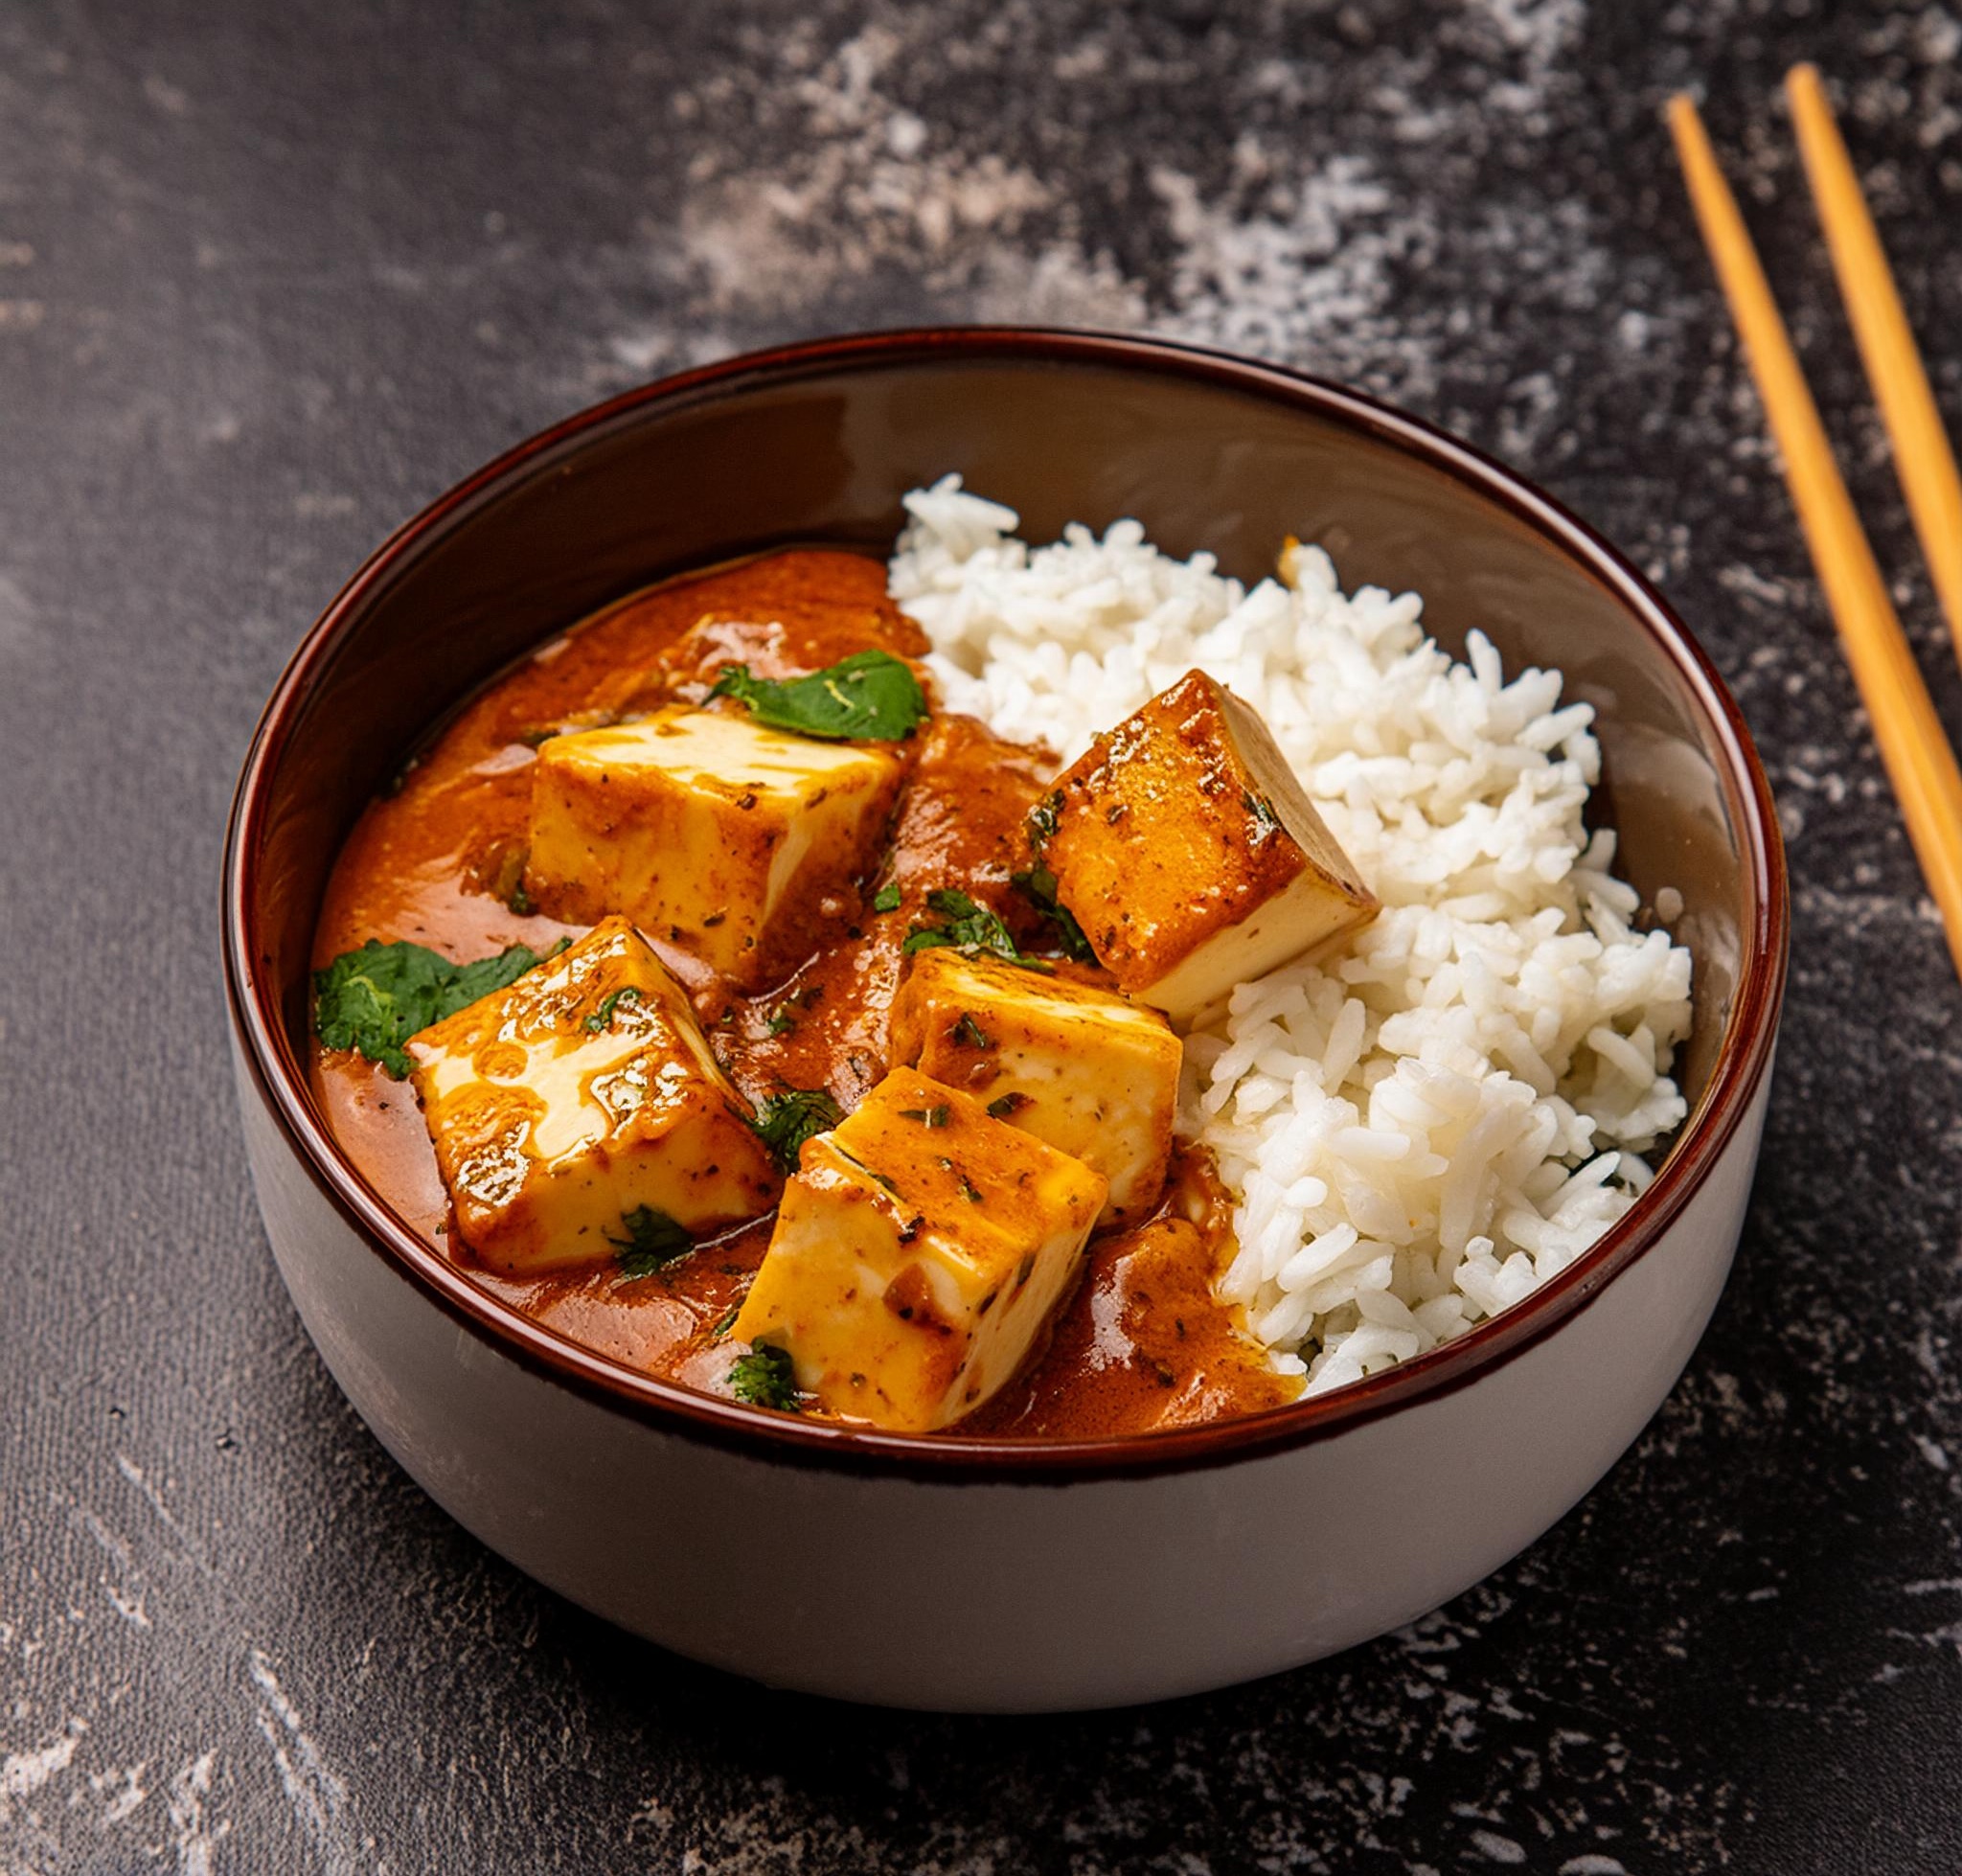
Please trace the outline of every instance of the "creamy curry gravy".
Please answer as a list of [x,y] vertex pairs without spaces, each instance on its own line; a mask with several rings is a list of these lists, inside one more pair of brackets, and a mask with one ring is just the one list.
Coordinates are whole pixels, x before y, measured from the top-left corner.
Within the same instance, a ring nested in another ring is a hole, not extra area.
[[[917,658],[927,641],[887,597],[883,563],[853,553],[797,549],[665,584],[624,602],[550,643],[475,698],[356,825],[336,863],[315,938],[316,967],[370,939],[416,941],[461,959],[523,943],[541,952],[581,929],[510,908],[522,857],[537,735],[701,697],[726,662],[744,661],[760,676],[792,676],[870,646]],[[1080,1438],[1127,1433],[1259,1410],[1295,1398],[1299,1382],[1273,1374],[1211,1293],[1211,1274],[1231,1255],[1230,1205],[1202,1150],[1180,1148],[1159,1210],[1142,1225],[1092,1239],[1082,1282],[1022,1374],[953,1432]],[[649,1276],[625,1282],[611,1267],[516,1281],[482,1270],[460,1241],[413,1089],[359,1056],[314,1043],[310,1076],[332,1131],[352,1159],[415,1231],[496,1296],[572,1339],[636,1369],[687,1384],[707,1378],[714,1332],[739,1299],[768,1245],[770,1219],[741,1226]],[[705,1030],[736,1086],[754,1102],[786,1087],[828,1087],[847,1110],[885,1073],[889,1006],[901,975],[907,923],[853,893],[810,907],[810,955],[787,981],[759,995],[738,995],[659,930],[644,934],[689,991]],[[1022,941],[1037,944],[1040,930],[1008,876],[1028,861],[1023,822],[1053,766],[1047,753],[1002,741],[974,720],[937,713],[908,745],[913,767],[898,814],[888,873],[906,891],[953,884],[994,906]],[[1063,964],[1062,972],[1099,981],[1095,969]]]

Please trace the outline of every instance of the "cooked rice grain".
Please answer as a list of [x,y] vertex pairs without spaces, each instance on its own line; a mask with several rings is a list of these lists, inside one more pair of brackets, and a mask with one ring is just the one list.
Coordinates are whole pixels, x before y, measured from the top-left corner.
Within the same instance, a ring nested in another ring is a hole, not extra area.
[[1614,835],[1582,825],[1601,761],[1588,704],[1561,704],[1562,674],[1529,669],[1506,683],[1497,651],[1476,630],[1457,663],[1423,632],[1420,597],[1366,587],[1345,598],[1324,552],[1289,545],[1280,578],[1245,589],[1201,553],[1183,562],[1158,552],[1130,519],[1035,549],[1015,537],[1015,513],[965,492],[954,475],[905,498],[910,519],[890,567],[891,593],[926,629],[947,704],[1072,761],[1092,739],[1197,666],[1254,704],[1384,908],[1376,922],[1337,954],[1241,986],[1223,1021],[1188,1039],[1180,1128],[1210,1145],[1236,1201],[1237,1255],[1218,1285],[1284,1368],[1319,1392],[1430,1348],[1513,1303],[1579,1256],[1628,1207],[1652,1176],[1643,1156],[1682,1122],[1686,1105],[1667,1070],[1690,1022],[1691,956],[1661,928],[1636,929],[1637,894],[1612,875]]

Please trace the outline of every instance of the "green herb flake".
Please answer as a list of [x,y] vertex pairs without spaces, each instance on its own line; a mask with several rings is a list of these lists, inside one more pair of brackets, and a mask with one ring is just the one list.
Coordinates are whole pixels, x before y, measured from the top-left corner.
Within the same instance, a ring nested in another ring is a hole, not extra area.
[[902,1198],[899,1188],[892,1178],[877,1171],[853,1155],[837,1147],[839,1155],[897,1199]]
[[1051,966],[1022,954],[1007,927],[995,911],[976,904],[969,895],[954,889],[939,888],[927,894],[927,907],[948,922],[939,927],[916,925],[901,948],[906,956],[930,948],[952,947],[967,952],[988,952],[1023,967],[1047,973]]
[[728,697],[747,706],[756,721],[774,728],[826,740],[899,741],[909,735],[927,716],[926,700],[916,675],[907,662],[881,650],[867,650],[854,653],[825,669],[801,677],[783,681],[755,677],[744,663],[725,665],[709,696]]
[[734,1362],[729,1372],[730,1387],[737,1401],[787,1412],[801,1410],[792,1360],[787,1350],[777,1344],[759,1341]]
[[749,1125],[767,1147],[780,1169],[788,1174],[796,1171],[802,1147],[810,1138],[836,1127],[844,1117],[838,1103],[825,1089],[789,1089],[765,1099]]
[[626,986],[608,993],[602,1000],[596,1011],[585,1018],[583,1027],[590,1033],[598,1034],[606,1030],[610,1025],[615,1008],[623,1001],[637,1002],[642,1000],[642,993],[637,987]]
[[693,1252],[696,1242],[684,1227],[666,1213],[645,1204],[623,1213],[622,1222],[627,1234],[624,1239],[608,1235],[622,1281],[649,1276]]
[[1032,850],[1039,851],[1042,846],[1057,831],[1064,800],[1061,789],[1052,792],[1032,809],[1027,818],[1026,829]]
[[1076,962],[1096,963],[1096,954],[1076,918],[1059,900],[1057,876],[1049,868],[1038,866],[1012,875],[1012,882],[1036,907],[1043,919],[1053,927],[1059,943],[1065,955]]
[[1265,832],[1279,828],[1281,824],[1278,815],[1271,803],[1266,796],[1257,794],[1249,790],[1243,790],[1243,805],[1258,828]]
[[964,1012],[948,1031],[948,1038],[958,1044],[978,1050],[988,1050],[994,1046],[992,1038],[982,1029],[971,1012]]
[[512,983],[541,960],[528,946],[513,946],[495,956],[460,965],[426,948],[404,940],[385,945],[372,938],[358,949],[341,954],[313,976],[315,1029],[327,1049],[355,1049],[398,1079],[406,1078],[413,1065],[403,1046],[412,1036]]
[[767,1032],[772,1038],[792,1032],[798,1027],[797,1005],[794,1000],[786,1000],[775,1007],[768,1018]]
[[928,1129],[946,1128],[949,1110],[947,1105],[941,1104],[930,1109],[900,1110],[901,1117],[917,1122]]
[[742,1301],[739,1300],[728,1309],[708,1333],[711,1340],[719,1340],[724,1338],[733,1327],[741,1313]]
[[960,1184],[963,1195],[971,1204],[980,1205],[984,1203],[984,1195],[963,1175],[960,1178]]
[[1011,1091],[1000,1096],[987,1105],[987,1112],[993,1117],[1006,1120],[1030,1104],[1032,1098],[1018,1091]]
[[877,913],[884,914],[898,910],[901,903],[901,889],[896,882],[889,882],[878,891],[872,902],[872,909]]

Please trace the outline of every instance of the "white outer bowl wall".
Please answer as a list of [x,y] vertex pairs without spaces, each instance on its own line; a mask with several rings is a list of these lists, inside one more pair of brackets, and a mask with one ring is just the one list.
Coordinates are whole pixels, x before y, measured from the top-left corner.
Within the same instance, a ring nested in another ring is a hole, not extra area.
[[[878,1704],[943,1710],[1019,1712],[1117,1705],[1204,1690],[1288,1668],[1368,1639],[1444,1603],[1537,1539],[1595,1484],[1642,1430],[1683,1368],[1722,1292],[1745,1214],[1771,1077],[1768,1069],[1708,1175],[1651,1247],[1542,1338],[1445,1390],[1282,1449],[1175,1471],[1006,1483],[763,1457],[674,1430],[538,1372],[457,1319],[362,1236],[326,1194],[268,1108],[234,1031],[235,1060],[252,1173],[277,1262],[308,1334],[355,1409],[404,1469],[462,1524],[521,1569],[594,1613],[675,1652],[776,1685]],[[793,1570],[758,1530],[796,1533]]]

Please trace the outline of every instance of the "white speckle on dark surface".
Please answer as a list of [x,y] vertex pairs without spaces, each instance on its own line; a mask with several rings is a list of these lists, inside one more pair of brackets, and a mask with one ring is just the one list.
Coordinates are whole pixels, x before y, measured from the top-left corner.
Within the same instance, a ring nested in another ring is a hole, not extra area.
[[40,1746],[9,1753],[0,1763],[0,1826],[10,1822],[16,1812],[27,1812],[30,1802],[44,1786],[68,1768],[87,1728],[83,1719],[71,1719],[59,1734]]
[[[7,1298],[0,1338],[0,1870],[580,1872],[1450,1872],[1510,1865],[1574,1876],[1954,1871],[1962,1849],[1962,998],[1814,584],[1656,115],[1677,85],[1704,98],[1947,724],[1962,735],[1962,685],[1913,550],[1776,97],[1784,68],[1810,56],[1841,89],[1849,133],[1951,426],[1960,419],[1962,17],[1951,7],[1233,1],[738,1],[717,9],[330,7],[63,4],[0,11],[0,719],[18,752],[1,834],[0,1126]],[[760,1691],[621,1637],[514,1573],[435,1511],[352,1416],[301,1333],[264,1250],[233,1117],[212,904],[225,806],[256,713],[304,628],[389,529],[488,456],[580,403],[685,364],[825,331],[980,318],[1110,325],[1248,350],[1386,394],[1510,459],[1651,568],[1736,691],[1785,808],[1795,895],[1791,988],[1759,1186],[1735,1277],[1684,1380],[1612,1475],[1545,1539],[1449,1607],[1335,1661],[1147,1712],[1010,1721],[880,1715]]]
[[359,1876],[359,1872],[378,1868],[373,1858],[373,1842],[364,1842],[352,1825],[348,1784],[329,1764],[262,1650],[252,1649],[247,1658],[247,1673],[263,1701],[257,1709],[257,1727],[271,1752],[282,1788],[295,1819],[315,1851],[323,1876]]
[[214,1876],[217,1847],[229,1831],[229,1820],[207,1819],[207,1808],[211,1796],[217,1751],[207,1750],[185,1762],[171,1777],[167,1791],[170,1845],[175,1857],[177,1876]]

